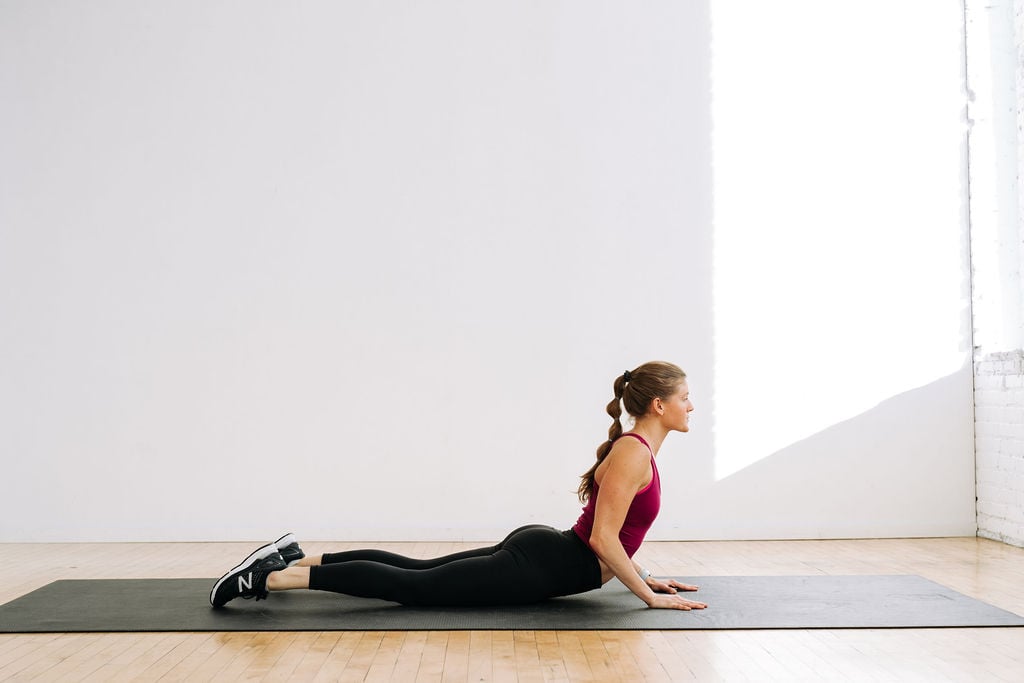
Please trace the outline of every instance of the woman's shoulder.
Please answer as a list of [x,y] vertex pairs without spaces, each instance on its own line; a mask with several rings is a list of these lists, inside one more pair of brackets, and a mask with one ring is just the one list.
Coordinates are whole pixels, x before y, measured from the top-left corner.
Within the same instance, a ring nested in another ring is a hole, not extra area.
[[640,435],[634,432],[624,432],[615,443],[622,441],[628,442],[635,442],[641,444],[653,458],[653,450],[647,440]]
[[[613,445],[612,449],[601,465],[601,476],[613,471],[613,476],[621,476],[625,478],[641,480],[648,478],[650,470],[651,454],[645,445],[636,439],[620,437]],[[599,485],[603,485],[600,481]]]

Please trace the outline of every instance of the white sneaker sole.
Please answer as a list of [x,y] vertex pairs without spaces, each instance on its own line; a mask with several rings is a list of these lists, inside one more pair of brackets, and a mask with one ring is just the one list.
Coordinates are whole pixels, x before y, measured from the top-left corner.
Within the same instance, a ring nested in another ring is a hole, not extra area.
[[210,602],[212,606],[216,606],[214,600],[216,593],[223,583],[236,573],[248,567],[258,561],[266,558],[278,552],[276,545],[272,543],[258,549],[252,553],[241,563],[223,575],[216,583],[210,593]]
[[273,543],[279,551],[292,544],[298,542],[294,534],[295,533],[288,533],[277,540]]
[[[289,532],[274,542],[278,550],[279,551],[283,552],[284,549],[293,544],[298,545],[298,541],[294,533]],[[297,564],[301,559],[296,559],[288,562],[286,566],[291,567]]]

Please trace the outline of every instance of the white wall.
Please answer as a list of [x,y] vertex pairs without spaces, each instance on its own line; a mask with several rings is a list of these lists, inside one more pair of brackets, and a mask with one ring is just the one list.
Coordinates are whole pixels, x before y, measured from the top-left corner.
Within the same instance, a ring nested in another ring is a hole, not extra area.
[[767,10],[762,3],[281,3],[23,2],[0,3],[0,447],[6,489],[0,500],[0,541],[258,539],[288,528],[322,539],[492,539],[523,522],[569,526],[578,512],[572,491],[608,425],[602,411],[615,374],[653,357],[676,361],[688,370],[698,411],[693,432],[669,440],[660,456],[667,498],[653,538],[732,538],[943,535],[975,532],[962,70],[962,14],[958,4],[917,1],[851,3],[828,13],[809,0]]
[[1024,275],[1021,268],[1024,258],[1024,137],[1017,132],[1024,129],[1024,0],[972,1],[967,2],[968,81],[972,91],[971,116],[974,122],[970,136],[971,220],[974,307],[977,497],[978,535],[1024,546]]

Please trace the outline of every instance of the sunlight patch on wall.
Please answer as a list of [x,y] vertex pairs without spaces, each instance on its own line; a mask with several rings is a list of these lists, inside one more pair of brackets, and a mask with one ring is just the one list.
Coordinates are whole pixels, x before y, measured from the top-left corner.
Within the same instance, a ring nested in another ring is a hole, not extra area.
[[[965,220],[962,13],[957,2],[890,0],[845,5],[804,1],[783,4],[712,2],[712,97],[715,475],[719,480],[797,441],[868,410],[885,399],[958,371],[969,357],[969,294]],[[809,28],[784,43],[774,36],[794,36],[792,24]],[[865,80],[876,97],[863,98]]]

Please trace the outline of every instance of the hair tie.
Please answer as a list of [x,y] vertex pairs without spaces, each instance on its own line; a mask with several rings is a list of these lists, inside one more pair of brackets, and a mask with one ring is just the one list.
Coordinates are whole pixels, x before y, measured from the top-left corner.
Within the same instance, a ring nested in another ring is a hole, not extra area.
[[632,375],[630,371],[626,370],[623,375],[624,381],[627,382],[631,381],[632,377]]

